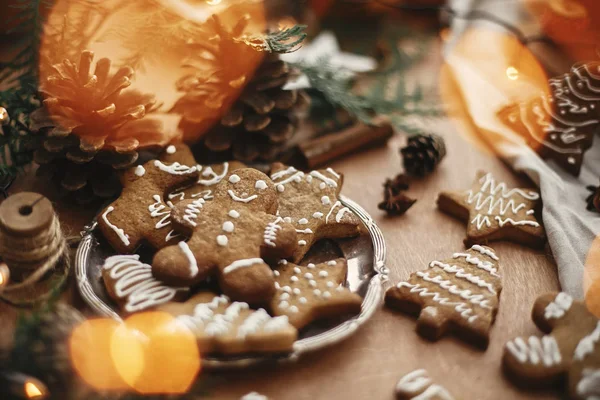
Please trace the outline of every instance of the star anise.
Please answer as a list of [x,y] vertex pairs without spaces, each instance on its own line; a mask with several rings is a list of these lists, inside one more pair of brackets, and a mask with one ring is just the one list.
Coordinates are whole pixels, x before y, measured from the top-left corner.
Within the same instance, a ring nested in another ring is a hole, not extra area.
[[384,195],[384,200],[378,204],[378,208],[385,211],[389,215],[402,215],[417,201],[411,198],[400,192],[395,195],[392,187],[386,187]]
[[600,212],[600,186],[599,186],[589,185],[591,186],[587,186],[587,190],[590,191],[590,195],[586,198],[587,206],[587,210],[590,211]]
[[[384,183],[384,190],[390,189],[393,195],[399,194],[402,190],[408,190],[409,186],[409,179],[406,175],[402,174],[398,174],[397,176],[392,179],[387,179]],[[384,191],[384,197],[387,197],[386,193]]]

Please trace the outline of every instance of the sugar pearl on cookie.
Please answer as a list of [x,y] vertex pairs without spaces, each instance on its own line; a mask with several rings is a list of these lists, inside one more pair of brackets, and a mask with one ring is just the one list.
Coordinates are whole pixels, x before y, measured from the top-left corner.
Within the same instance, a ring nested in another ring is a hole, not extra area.
[[227,246],[228,242],[228,238],[224,235],[218,235],[217,238],[217,243],[221,246]]
[[327,287],[329,288],[333,288],[335,285],[332,281],[328,281],[326,284]]
[[299,277],[293,276],[289,279],[293,282],[298,282],[299,279],[297,278]]
[[259,190],[263,190],[267,188],[268,187],[266,182],[263,180],[258,180],[255,185],[255,188]]
[[305,297],[301,297],[299,300],[299,301],[301,304],[305,304],[307,303],[307,299]]
[[239,182],[241,179],[238,175],[234,174],[229,177],[229,182],[234,184]]
[[331,203],[331,201],[328,196],[322,196],[321,199],[322,204],[325,205],[330,205]]
[[303,276],[307,279],[313,279],[313,275],[311,273],[307,273]]
[[336,261],[332,260],[333,261],[330,261],[326,264],[330,266],[334,266],[338,263]]
[[301,271],[299,267],[294,267],[294,273],[299,274],[301,273]]
[[320,277],[326,277],[328,276],[328,272],[326,271],[320,271],[319,274]]
[[240,217],[239,211],[238,213],[236,210],[230,210],[228,214],[230,217],[235,218],[236,218],[236,219]]
[[316,281],[314,280],[309,280],[309,285],[313,287],[316,287],[317,285]]
[[291,306],[290,308],[290,312],[295,313],[297,313],[299,310],[297,306]]
[[331,296],[330,292],[326,291],[324,292],[322,293],[324,294],[322,294],[324,298],[330,298]]
[[176,151],[176,147],[174,145],[170,145],[166,148],[166,152],[169,154],[174,154]]
[[301,292],[302,291],[298,288],[294,288],[293,291],[293,292],[295,295],[299,295]]
[[228,232],[230,233],[234,231],[234,225],[231,221],[227,221],[225,222],[224,222],[222,227],[223,231]]

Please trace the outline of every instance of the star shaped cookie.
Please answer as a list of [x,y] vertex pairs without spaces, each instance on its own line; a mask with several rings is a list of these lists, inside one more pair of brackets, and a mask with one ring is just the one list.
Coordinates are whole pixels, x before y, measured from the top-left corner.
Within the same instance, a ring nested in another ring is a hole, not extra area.
[[293,257],[293,262],[299,262],[309,250],[313,243],[321,239],[331,239],[357,236],[360,231],[360,219],[341,203],[338,197],[343,184],[343,176],[330,168],[305,173],[279,163],[272,164],[271,178],[277,189],[279,204],[278,215],[288,222],[295,226],[298,237],[298,247]]
[[277,291],[270,305],[274,315],[288,317],[290,324],[299,329],[305,326],[314,320],[346,314],[357,314],[361,311],[362,298],[343,286],[347,270],[347,263],[345,259],[342,258],[315,265],[300,266],[284,260],[280,261],[279,267],[273,271],[275,276],[275,287]]
[[464,243],[468,246],[475,244],[484,244],[496,240],[508,240],[534,247],[544,246],[545,238],[544,229],[536,219],[534,209],[538,204],[540,197],[539,193],[528,189],[508,188],[506,183],[496,181],[490,173],[478,172],[476,179],[471,189],[464,191],[453,191],[441,192],[437,201],[439,209],[448,214],[467,221],[467,236]]

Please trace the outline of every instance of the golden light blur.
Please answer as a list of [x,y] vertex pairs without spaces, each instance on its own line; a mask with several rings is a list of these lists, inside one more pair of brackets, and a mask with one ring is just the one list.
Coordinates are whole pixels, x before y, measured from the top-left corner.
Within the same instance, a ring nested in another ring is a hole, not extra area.
[[120,322],[110,319],[92,319],[83,322],[73,330],[70,340],[70,354],[74,369],[83,380],[89,385],[98,390],[123,390],[128,388],[128,386],[119,374],[113,364],[111,356],[111,339],[114,333],[120,325]]
[[[465,32],[446,57],[448,61],[442,67],[440,75],[440,95],[447,112],[458,125],[458,131],[467,140],[482,151],[490,153],[490,146],[506,139],[501,132],[501,125],[495,114],[502,107],[513,101],[522,101],[542,93],[549,93],[547,76],[542,66],[530,50],[511,34],[483,28],[475,27]],[[485,118],[489,125],[500,126],[499,132],[479,129],[476,118]],[[481,108],[473,115],[474,110],[464,101],[469,98],[477,100],[477,106]]]
[[509,66],[506,70],[506,74],[509,79],[514,80],[515,80],[519,78],[519,72],[515,67],[511,66]]
[[593,314],[600,318],[600,237],[596,237],[592,243],[592,244],[586,258],[584,268],[584,280],[583,285],[586,305]]
[[27,381],[24,385],[24,391],[28,399],[40,399],[44,398],[47,394],[47,390],[43,387],[40,386],[33,382],[29,381]]
[[0,263],[0,289],[8,284],[10,280],[10,271],[6,263]]
[[138,392],[144,394],[155,394],[164,393],[174,394],[187,392],[195,380],[200,370],[200,357],[196,340],[193,334],[181,324],[176,323],[174,317],[164,312],[145,312],[136,314],[127,319],[114,333],[111,343],[111,356],[115,366],[120,375],[129,386]]
[[177,323],[174,317],[164,312],[145,312],[132,315],[122,323],[109,319],[97,319],[85,321],[74,330],[70,342],[71,356],[74,368],[86,383],[98,390],[133,390],[142,394],[175,394],[186,393],[194,382],[200,371],[201,362],[196,340],[193,334],[181,324]]
[[[111,139],[120,140],[124,137],[141,141],[153,130],[160,130],[164,136],[153,134],[154,143],[143,143],[148,147],[175,139],[174,134],[184,134],[187,141],[196,141],[223,115],[239,95],[263,57],[261,53],[252,51],[247,54],[227,46],[219,47],[221,38],[208,22],[216,14],[225,30],[235,30],[240,20],[246,18],[248,22],[243,31],[235,34],[252,36],[265,32],[266,24],[263,0],[104,0],[100,3],[81,0],[57,0],[50,14],[41,44],[40,71],[41,83],[56,72],[50,67],[67,59],[77,64],[84,49],[94,51],[95,61],[107,57],[111,60],[111,74],[124,66],[131,67],[136,72],[127,91],[136,90],[156,96],[158,107],[140,121],[130,121],[118,132],[109,134],[106,144],[110,148]],[[177,85],[179,80],[191,74],[198,77],[201,85],[194,89],[194,96],[206,98],[207,91],[220,93],[218,104],[209,100],[184,111],[202,121],[184,132],[179,129],[180,118],[176,118],[181,111],[173,108],[184,93]],[[220,85],[214,79],[224,67],[227,71]],[[198,43],[214,51],[210,56],[199,48]],[[80,123],[72,130],[79,135],[84,129]],[[55,116],[54,121],[63,120],[63,113]],[[127,129],[132,125],[141,129]],[[68,104],[78,104],[76,99]]]

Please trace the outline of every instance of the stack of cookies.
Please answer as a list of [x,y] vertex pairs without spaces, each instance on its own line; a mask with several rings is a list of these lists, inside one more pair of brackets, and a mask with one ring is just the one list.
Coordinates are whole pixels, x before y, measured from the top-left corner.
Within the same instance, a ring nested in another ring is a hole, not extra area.
[[[160,158],[132,168],[122,175],[123,190],[120,197],[101,211],[98,218],[98,225],[103,235],[119,254],[107,259],[101,269],[108,294],[128,314],[151,309],[158,309],[172,314],[196,335],[201,351],[234,354],[250,352],[290,352],[299,330],[317,319],[361,312],[362,298],[344,287],[347,268],[346,260],[342,258],[315,265],[302,263],[304,256],[317,240],[351,237],[360,234],[360,220],[338,200],[344,177],[330,168],[306,173],[278,163],[272,166],[271,176],[236,162],[205,166],[198,165],[186,145],[170,145]],[[151,265],[142,262],[135,252],[142,243],[156,249]],[[217,282],[208,290],[207,281]]]

